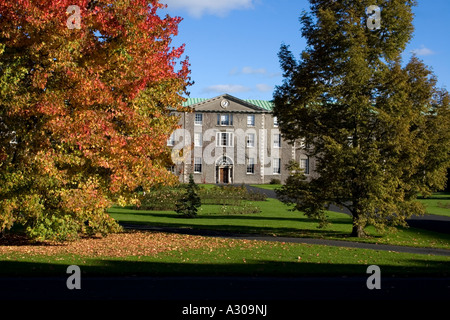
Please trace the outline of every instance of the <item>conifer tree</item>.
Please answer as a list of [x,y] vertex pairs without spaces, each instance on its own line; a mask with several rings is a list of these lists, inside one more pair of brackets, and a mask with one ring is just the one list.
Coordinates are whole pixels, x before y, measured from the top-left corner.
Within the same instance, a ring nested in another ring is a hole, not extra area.
[[446,171],[449,166],[449,143],[450,139],[449,96],[445,90],[436,88],[436,77],[415,55],[403,67],[401,55],[412,36],[413,28],[413,8],[415,1],[310,0],[311,12],[301,14],[302,34],[308,44],[297,61],[287,45],[282,45],[279,56],[284,75],[284,83],[276,88],[274,95],[274,115],[278,117],[282,134],[288,140],[304,139],[309,156],[317,158],[316,176],[311,177],[310,183],[285,186],[280,194],[294,195],[292,188],[298,189],[295,201],[297,209],[305,211],[308,216],[326,221],[325,210],[331,203],[346,208],[353,216],[352,236],[363,237],[365,226],[372,225],[383,231],[386,227],[407,226],[406,221],[410,216],[424,214],[424,208],[415,200],[418,194],[427,195],[446,186]]
[[198,209],[201,205],[201,201],[200,197],[197,192],[198,192],[198,185],[194,181],[193,176],[191,173],[189,177],[189,182],[184,195],[180,198],[176,204],[176,212],[186,217],[191,218],[196,217]]

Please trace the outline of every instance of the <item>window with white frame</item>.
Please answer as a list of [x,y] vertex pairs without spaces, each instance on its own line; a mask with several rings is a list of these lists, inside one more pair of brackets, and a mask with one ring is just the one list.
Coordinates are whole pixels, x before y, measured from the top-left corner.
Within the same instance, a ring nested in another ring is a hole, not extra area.
[[275,117],[274,115],[273,120],[274,127],[278,127],[278,120],[276,116]]
[[168,139],[167,142],[167,146],[174,146],[175,142],[174,134],[172,133]]
[[223,147],[228,147],[233,146],[233,133],[231,132],[218,132],[216,136],[216,146]]
[[281,134],[274,134],[274,147],[276,148],[280,148],[281,146]]
[[255,134],[253,133],[248,133],[247,136],[247,147],[255,147]]
[[200,157],[195,157],[194,160],[194,173],[201,173],[202,171],[202,158]]
[[274,158],[273,161],[273,174],[281,174],[281,158]]
[[201,113],[195,113],[195,125],[202,125],[203,123],[203,114]]
[[201,147],[202,145],[202,133],[198,132],[195,132],[194,135],[194,146]]
[[255,172],[255,159],[253,158],[248,158],[247,161],[247,174],[254,174]]
[[247,126],[254,127],[255,125],[255,115],[247,115]]
[[219,113],[218,115],[217,113],[217,125],[224,126],[229,126],[233,125],[233,115],[231,114],[223,114]]
[[309,174],[309,158],[302,158],[304,159],[300,159],[300,168],[303,169],[305,174]]

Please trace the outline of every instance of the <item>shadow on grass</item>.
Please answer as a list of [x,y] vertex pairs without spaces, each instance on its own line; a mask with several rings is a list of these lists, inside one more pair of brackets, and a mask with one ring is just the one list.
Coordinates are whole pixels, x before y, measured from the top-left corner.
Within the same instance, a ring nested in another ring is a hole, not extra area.
[[32,241],[23,234],[20,233],[16,234],[12,233],[8,233],[8,234],[1,237],[0,240],[0,246],[37,246],[35,247],[44,246],[57,246],[61,244],[52,243],[37,241]]
[[[128,261],[124,259],[104,259],[100,260],[84,258],[80,261],[71,261],[66,264],[60,263],[27,262],[13,261],[0,261],[0,277],[32,277],[55,276],[68,277],[67,266],[74,264],[80,267],[82,276],[109,276],[113,277],[122,276],[126,277],[133,276],[199,276],[210,277],[219,276],[282,277],[303,276],[307,277],[326,276],[367,276],[367,265],[356,264],[311,263],[307,262],[290,262],[248,259],[245,263],[194,263],[146,261]],[[445,277],[450,277],[450,261],[432,261],[411,259],[411,266],[378,265],[384,276],[397,276],[406,277],[410,276]]]
[[[163,232],[169,232],[171,228],[178,228],[175,232],[179,233],[185,230],[208,231],[211,233],[218,233],[222,232],[227,235],[234,234],[246,234],[263,235],[271,236],[275,235],[279,237],[312,237],[320,239],[323,238],[338,238],[343,239],[350,238],[350,231],[339,231],[323,229],[303,229],[283,227],[265,226],[224,225],[205,225],[183,222],[185,223],[167,222],[157,222],[145,223],[147,222],[120,219],[119,223],[125,226],[134,225],[138,225],[144,227],[169,228]],[[191,233],[187,231],[184,233]]]
[[[284,217],[273,217],[265,216],[258,214],[235,215],[231,214],[227,215],[211,213],[204,213],[198,215],[193,219],[198,220],[219,220],[224,219],[231,220],[256,220],[279,221],[281,222],[286,221],[311,223],[315,223],[318,221],[304,217],[303,218],[298,216],[290,218]],[[152,217],[172,219],[187,219],[181,215],[173,213],[161,213],[143,212],[135,211],[133,212],[110,212],[111,214],[124,215],[130,215],[144,217]],[[334,218],[332,222],[334,224],[349,224],[350,219],[346,218]],[[190,221],[193,218],[189,218]]]
[[[448,263],[422,263],[416,267],[381,266],[381,290],[368,290],[367,281],[369,276],[365,265],[343,264],[339,265],[327,264],[263,261],[236,264],[217,264],[175,263],[146,261],[142,262],[117,260],[103,260],[94,265],[78,264],[81,273],[79,290],[70,290],[66,284],[74,282],[69,278],[73,274],[66,274],[68,265],[47,263],[12,262],[1,262],[0,277],[1,284],[0,299],[4,302],[8,300],[71,300],[116,300],[124,301],[131,300],[145,301],[147,305],[153,301],[159,305],[160,301],[225,301],[241,301],[250,299],[261,304],[273,301],[325,300],[371,299],[396,299],[447,300],[449,295]],[[181,308],[173,310],[174,306],[169,304],[169,309],[165,310],[165,315],[170,310],[175,311],[175,317],[180,314]],[[269,306],[272,315],[274,310]]]

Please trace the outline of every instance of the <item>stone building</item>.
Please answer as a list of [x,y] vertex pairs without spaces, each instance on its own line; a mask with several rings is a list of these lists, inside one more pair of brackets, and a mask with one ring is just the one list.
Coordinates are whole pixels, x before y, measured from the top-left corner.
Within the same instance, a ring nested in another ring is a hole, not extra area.
[[191,172],[196,183],[241,184],[262,184],[269,183],[274,179],[283,182],[289,175],[286,166],[292,158],[299,162],[307,175],[311,175],[314,171],[314,160],[308,158],[301,142],[291,143],[282,139],[276,118],[272,115],[272,105],[269,101],[257,100],[243,100],[227,94],[208,99],[201,99],[189,98],[184,105],[192,108],[193,112],[178,112],[181,127],[172,134],[167,143],[172,149],[172,158],[174,165],[171,170],[180,177],[180,182],[187,182]]

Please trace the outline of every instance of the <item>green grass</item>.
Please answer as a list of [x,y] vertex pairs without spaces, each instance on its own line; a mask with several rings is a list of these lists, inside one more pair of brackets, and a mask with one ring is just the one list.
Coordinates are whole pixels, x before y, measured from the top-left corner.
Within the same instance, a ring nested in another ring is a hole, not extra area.
[[18,254],[0,255],[0,275],[17,276],[32,276],[66,275],[66,269],[68,265],[79,265],[84,276],[91,276],[100,275],[105,276],[122,275],[137,276],[150,275],[154,276],[179,275],[222,276],[228,275],[257,276],[281,276],[344,275],[348,276],[357,275],[365,275],[368,265],[374,264],[380,267],[384,275],[409,276],[425,275],[432,276],[449,276],[450,257],[401,253],[340,247],[330,247],[319,245],[293,244],[289,243],[236,240],[228,240],[229,245],[223,248],[207,249],[180,250],[161,253],[154,256],[128,257],[122,258],[98,257],[94,258],[71,255],[60,255],[49,257]]
[[153,226],[162,226],[184,228],[204,229],[243,233],[277,236],[314,238],[355,241],[374,243],[450,249],[450,235],[437,233],[413,228],[401,228],[396,232],[392,233],[380,234],[373,227],[368,227],[369,238],[360,239],[349,236],[352,228],[351,217],[345,214],[327,211],[331,224],[325,228],[318,228],[318,223],[299,212],[289,211],[287,206],[275,199],[270,198],[263,202],[253,202],[260,207],[262,212],[258,214],[236,215],[219,215],[220,206],[214,205],[203,205],[200,212],[196,218],[183,218],[172,211],[156,211],[136,210],[132,208],[113,207],[109,211],[112,217],[120,222],[132,224],[145,224]]
[[[418,197],[418,201],[425,205],[428,214],[440,215],[445,216],[450,216],[450,192],[436,192],[430,197],[426,198]],[[256,187],[263,189],[270,190],[275,190],[283,186],[279,184],[260,184],[251,186]]]
[[[19,276],[66,275],[67,265],[79,265],[84,276],[99,275],[105,276],[122,275],[136,276],[145,275],[161,276],[176,275],[223,276],[227,275],[268,276],[366,275],[367,266],[373,264],[380,266],[384,275],[407,276],[449,276],[450,264],[450,257],[446,256],[400,253],[389,251],[265,241],[226,239],[223,247],[200,246],[195,249],[180,248],[148,256],[128,256],[120,258],[105,256],[89,256],[73,254],[39,255],[29,252],[10,252],[0,255],[0,276]],[[310,220],[301,213],[289,211],[287,206],[274,198],[263,202],[255,202],[263,211],[258,214],[232,215],[221,215],[219,205],[203,205],[198,217],[193,219],[182,218],[173,211],[155,211],[135,210],[130,207],[114,207],[110,209],[111,216],[119,221],[128,223],[187,228],[201,228],[235,232],[297,237],[307,237],[356,241],[423,247],[429,247],[450,249],[450,236],[416,229],[399,229],[397,233],[379,234],[372,228],[367,228],[371,238],[361,240],[349,237],[352,222],[348,215],[328,211],[331,225],[324,229],[317,229],[317,222]],[[200,243],[207,243],[207,240],[199,239]]]
[[251,186],[260,188],[270,190],[275,190],[279,188],[281,188],[282,185],[280,184],[260,184],[256,185],[251,185]]
[[450,217],[450,193],[448,192],[437,192],[439,193],[434,193],[431,197],[425,198],[419,198],[418,200],[426,207],[427,213],[432,214],[446,216]]

